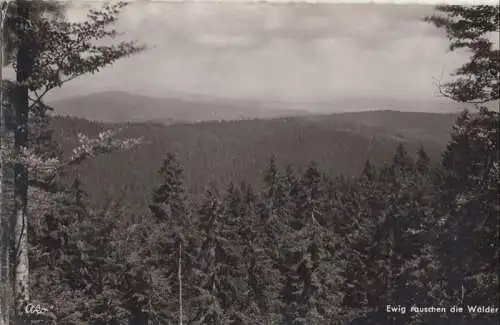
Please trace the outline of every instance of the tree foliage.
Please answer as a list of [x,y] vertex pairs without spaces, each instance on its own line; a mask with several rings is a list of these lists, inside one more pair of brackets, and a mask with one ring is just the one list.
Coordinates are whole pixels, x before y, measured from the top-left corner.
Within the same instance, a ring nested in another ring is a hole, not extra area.
[[500,5],[484,5],[464,6],[460,5],[442,5],[437,7],[438,13],[425,19],[437,27],[444,29],[450,41],[450,50],[467,49],[471,54],[471,59],[454,73],[456,80],[444,85],[442,93],[455,100],[462,102],[467,102],[480,104],[500,99],[500,87],[499,83],[500,71],[500,54],[498,46],[494,43],[500,31]]

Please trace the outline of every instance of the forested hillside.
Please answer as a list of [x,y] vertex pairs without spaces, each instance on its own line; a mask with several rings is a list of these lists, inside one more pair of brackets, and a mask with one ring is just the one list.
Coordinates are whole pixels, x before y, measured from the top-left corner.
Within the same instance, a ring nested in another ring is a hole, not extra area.
[[[479,115],[465,112],[458,117],[441,160],[433,164],[425,150],[421,148],[413,158],[402,143],[396,145],[387,164],[377,167],[365,160],[363,171],[350,177],[336,176],[312,161],[300,171],[293,167],[280,167],[271,158],[262,170],[260,186],[234,181],[224,186],[207,186],[202,200],[198,201],[186,190],[183,164],[172,154],[168,154],[160,165],[148,211],[141,213],[129,209],[124,201],[108,205],[106,210],[91,210],[85,189],[91,181],[76,178],[53,210],[48,209],[31,235],[34,298],[57,308],[57,316],[65,320],[58,324],[76,324],[89,318],[91,324],[178,324],[264,324],[443,324],[498,324],[498,225],[499,221],[497,139],[498,114],[482,110]],[[125,155],[105,170],[119,169],[124,174],[122,167]],[[424,312],[427,307],[449,308],[443,312]],[[188,127],[192,131],[215,126],[209,124]],[[461,306],[466,312],[450,313],[451,306]],[[490,308],[481,310],[467,309],[475,306]],[[332,133],[349,139],[348,133]],[[49,287],[50,279],[62,279]]]
[[403,143],[413,157],[422,145],[436,162],[449,137],[449,131],[457,115],[449,114],[411,113],[392,111],[379,111],[303,117],[294,117],[266,120],[207,122],[197,124],[165,126],[156,124],[104,124],[73,118],[54,118],[53,125],[58,141],[66,148],[73,148],[76,143],[78,132],[91,135],[108,128],[123,128],[123,137],[143,137],[144,143],[134,150],[114,153],[97,158],[79,167],[79,177],[86,183],[91,199],[99,206],[119,197],[131,208],[144,211],[151,197],[151,187],[158,183],[157,169],[167,152],[175,152],[184,166],[186,187],[195,196],[203,193],[209,183],[214,182],[223,187],[232,182],[244,181],[254,185],[260,185],[262,170],[273,155],[280,166],[290,165],[300,170],[312,160],[316,161],[323,170],[331,175],[355,175],[361,171],[367,158],[378,166],[390,160],[397,145]]

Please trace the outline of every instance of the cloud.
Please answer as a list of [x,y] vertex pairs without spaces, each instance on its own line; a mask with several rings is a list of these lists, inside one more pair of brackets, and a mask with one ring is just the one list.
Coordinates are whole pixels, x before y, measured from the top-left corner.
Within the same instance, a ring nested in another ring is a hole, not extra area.
[[[423,5],[385,5],[313,4],[215,3],[200,2],[170,3],[142,1],[131,3],[117,26],[127,37],[151,45],[151,49],[143,54],[121,61],[97,75],[80,79],[58,91],[58,97],[111,89],[122,90],[156,96],[167,95],[171,92],[184,92],[236,98],[266,98],[278,100],[321,101],[341,97],[389,97],[405,99],[431,99],[436,97],[435,79],[448,74],[467,59],[464,53],[447,53],[448,42],[443,32],[420,20],[431,13],[434,7]],[[79,5],[72,8],[68,14],[71,19],[82,19],[89,8]]]

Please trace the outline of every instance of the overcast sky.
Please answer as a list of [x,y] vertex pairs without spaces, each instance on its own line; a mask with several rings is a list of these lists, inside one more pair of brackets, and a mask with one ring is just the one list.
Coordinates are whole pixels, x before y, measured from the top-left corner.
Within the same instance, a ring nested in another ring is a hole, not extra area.
[[[145,53],[120,61],[96,75],[82,78],[72,82],[54,94],[57,98],[108,90],[121,90],[153,96],[169,96],[173,94],[197,94],[221,97],[300,101],[326,101],[333,99],[354,97],[434,100],[436,96],[436,81],[446,76],[468,58],[465,53],[447,53],[448,42],[442,31],[420,20],[433,12],[433,7],[428,5],[310,4],[268,4],[260,3],[160,2],[136,1],[126,9],[117,27],[129,38],[138,40],[151,47]],[[72,20],[83,20],[90,5],[80,2],[69,10],[68,17]]]

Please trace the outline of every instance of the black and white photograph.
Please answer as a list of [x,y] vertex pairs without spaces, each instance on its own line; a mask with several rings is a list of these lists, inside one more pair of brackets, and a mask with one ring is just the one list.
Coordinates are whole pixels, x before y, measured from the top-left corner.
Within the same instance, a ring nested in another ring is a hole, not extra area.
[[0,325],[500,325],[499,241],[500,221],[498,129],[500,96],[500,6],[497,1],[432,2],[236,0],[139,0],[113,1],[83,0],[3,0],[0,17]]

